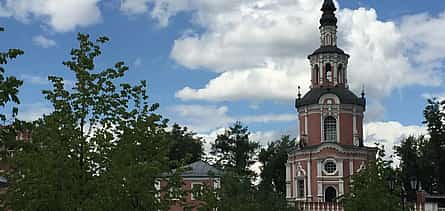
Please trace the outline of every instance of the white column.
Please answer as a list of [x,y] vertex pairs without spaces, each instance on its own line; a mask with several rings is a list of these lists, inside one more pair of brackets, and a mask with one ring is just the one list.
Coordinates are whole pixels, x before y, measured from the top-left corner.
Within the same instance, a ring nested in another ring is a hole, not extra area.
[[344,183],[342,178],[341,181],[339,183],[339,195],[343,195],[344,193]]
[[320,142],[323,143],[324,141],[324,135],[323,130],[324,132],[323,124],[324,120],[323,119],[323,106],[324,105],[320,106],[320,136],[321,138]]
[[312,185],[311,176],[311,164],[310,162],[312,161],[308,160],[307,163],[307,170],[306,168],[307,174],[307,196],[310,197],[312,196],[311,189],[311,183]]
[[340,118],[340,113],[339,113],[336,120],[337,121],[336,124],[337,128],[336,126],[337,134],[337,141],[339,144],[341,140],[340,139],[340,121],[341,123]]
[[318,201],[320,201],[320,200],[323,201],[323,186],[321,185],[324,185],[320,182],[317,183],[317,188],[319,200]]
[[344,173],[343,166],[343,160],[339,160],[337,161],[338,165],[337,164],[339,171],[339,176],[342,177],[343,177],[343,171]]
[[354,170],[353,169],[353,160],[349,160],[349,173],[350,171],[349,176],[351,176],[352,175]]

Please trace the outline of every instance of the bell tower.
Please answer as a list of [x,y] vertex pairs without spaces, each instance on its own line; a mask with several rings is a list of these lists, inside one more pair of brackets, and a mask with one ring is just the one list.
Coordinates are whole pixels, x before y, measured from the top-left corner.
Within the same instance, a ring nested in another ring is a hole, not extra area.
[[337,19],[335,15],[336,8],[333,0],[324,0],[321,10],[322,14],[320,21],[320,47],[308,56],[311,67],[311,83],[310,90],[302,97],[300,93],[296,99],[295,106],[298,112],[300,141],[300,147],[289,154],[286,168],[287,198],[291,201],[310,201],[333,202],[349,191],[350,176],[364,167],[368,160],[375,159],[376,149],[363,146],[363,119],[366,106],[366,101],[364,93],[359,97],[348,88],[347,71],[349,55],[337,46]]

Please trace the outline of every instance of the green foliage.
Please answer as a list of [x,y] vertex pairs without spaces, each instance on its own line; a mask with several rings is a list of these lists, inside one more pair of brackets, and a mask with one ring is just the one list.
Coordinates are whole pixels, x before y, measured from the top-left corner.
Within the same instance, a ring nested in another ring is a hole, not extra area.
[[225,170],[235,171],[239,175],[245,175],[249,177],[253,177],[256,174],[248,168],[256,162],[255,157],[257,152],[259,148],[259,144],[250,140],[249,139],[250,132],[249,132],[247,127],[243,126],[240,122],[237,122],[222,134],[218,135],[217,138],[212,146],[211,154],[215,156],[217,165],[221,167]]
[[350,191],[343,200],[346,211],[355,211],[359,210],[364,211],[396,211],[401,210],[400,203],[400,187],[396,187],[392,192],[389,188],[388,179],[391,175],[395,176],[396,172],[391,166],[392,161],[387,161],[383,159],[385,155],[383,147],[379,148],[377,160],[368,162],[366,168],[357,173],[352,176],[351,181]]
[[218,136],[215,144],[212,149],[214,154],[219,155],[218,163],[225,168],[225,173],[222,178],[221,183],[221,188],[217,190],[208,189],[203,192],[201,200],[206,203],[198,210],[209,211],[216,207],[222,211],[237,211],[262,210],[267,211],[271,210],[284,211],[297,209],[289,207],[284,195],[285,183],[285,164],[287,161],[287,152],[296,144],[294,139],[290,140],[289,136],[283,136],[281,140],[269,144],[268,148],[262,150],[259,154],[259,160],[263,163],[264,167],[261,175],[262,181],[260,185],[256,185],[252,184],[253,172],[247,169],[254,161],[259,144],[248,141],[248,132],[247,127],[243,127],[238,121],[225,134]]
[[[71,59],[62,63],[76,76],[75,84],[71,91],[64,88],[64,78],[53,76],[48,77],[54,87],[50,90],[43,90],[45,97],[53,106],[54,112],[34,122],[32,132],[32,141],[17,152],[12,161],[13,169],[9,172],[10,186],[7,195],[6,205],[14,210],[148,210],[167,209],[172,201],[169,197],[159,200],[157,196],[160,192],[155,189],[156,179],[164,172],[169,170],[168,150],[171,142],[165,130],[168,122],[155,112],[159,104],[149,104],[146,92],[146,81],[141,81],[137,86],[118,82],[129,68],[119,61],[111,68],[99,71],[95,66],[95,60],[101,53],[101,45],[109,41],[105,36],[91,42],[89,35],[78,34],[79,47],[71,51]],[[172,178],[171,185],[179,185],[178,179]]]
[[[17,49],[10,49],[5,52],[0,52],[0,91],[1,89],[0,96],[0,108],[4,109],[8,103],[20,104],[19,97],[18,99],[19,88],[24,82],[20,80],[13,76],[5,76],[5,70],[4,65],[8,64],[8,62],[14,59],[18,56],[24,54],[23,50]],[[6,121],[8,117],[4,111],[0,115],[0,121]],[[13,106],[12,111],[12,115],[13,119],[18,113],[18,108],[15,106]],[[4,31],[4,27],[0,27],[0,32]]]
[[262,149],[258,156],[259,160],[262,164],[262,170],[260,175],[261,179],[260,188],[266,191],[275,192],[279,194],[284,196],[286,192],[286,184],[285,179],[286,175],[286,169],[285,165],[287,161],[289,152],[296,147],[296,140],[292,139],[288,136],[283,136],[280,140],[270,143],[266,149]]
[[284,196],[273,191],[268,191],[259,189],[254,185],[252,185],[251,180],[243,175],[239,175],[230,171],[223,175],[221,182],[221,188],[216,190],[208,187],[200,190],[200,199],[203,203],[198,208],[199,211],[210,211],[216,209],[223,211],[267,211],[272,210],[281,211],[285,211],[289,210],[296,211],[296,209],[289,206],[286,201]]
[[[179,162],[185,160],[187,165],[188,164],[201,160],[204,153],[203,148],[203,143],[202,138],[196,137],[196,133],[188,131],[187,127],[182,127],[177,124],[174,124],[171,131],[169,133],[170,138],[172,142],[169,152],[169,158],[171,161],[175,161]],[[177,165],[173,164],[170,168],[177,168]]]
[[433,99],[428,101],[428,104],[423,112],[425,120],[424,122],[428,129],[428,136],[413,137],[409,137],[403,141],[400,146],[395,147],[396,153],[401,159],[401,163],[400,165],[405,188],[410,190],[410,186],[409,182],[410,178],[415,177],[420,181],[424,190],[431,193],[436,191],[441,193],[445,193],[445,157],[443,156],[445,153],[445,101],[439,102]]

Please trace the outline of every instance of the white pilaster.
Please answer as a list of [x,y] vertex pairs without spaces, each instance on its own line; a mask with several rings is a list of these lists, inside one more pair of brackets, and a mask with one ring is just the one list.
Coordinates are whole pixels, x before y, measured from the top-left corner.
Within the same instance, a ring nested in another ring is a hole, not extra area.
[[343,160],[338,160],[337,163],[339,174],[340,177],[343,177],[343,171],[344,173],[343,166]]
[[349,175],[350,177],[353,173],[353,160],[349,160]]
[[308,160],[307,163],[307,170],[306,168],[307,176],[307,196],[310,197],[312,196],[311,189],[311,183],[312,185],[311,176],[311,164],[310,162],[312,161]]
[[344,183],[342,179],[339,183],[339,195],[344,195]]

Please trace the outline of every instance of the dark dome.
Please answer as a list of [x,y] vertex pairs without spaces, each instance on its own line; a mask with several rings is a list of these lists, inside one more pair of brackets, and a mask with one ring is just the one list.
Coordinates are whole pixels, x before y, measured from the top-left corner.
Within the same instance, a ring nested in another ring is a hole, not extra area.
[[365,107],[366,105],[366,101],[364,98],[360,98],[356,96],[353,92],[346,88],[340,87],[324,87],[322,88],[313,88],[307,93],[306,93],[304,97],[296,100],[296,108],[303,106],[315,104],[318,104],[319,102],[320,97],[326,94],[330,93],[335,95],[340,99],[340,103],[343,104],[348,104],[357,105]]
[[336,26],[337,22],[337,18],[336,18],[334,13],[336,10],[336,8],[332,0],[325,0],[322,7],[321,11],[323,11],[323,14],[321,20],[320,18],[320,22],[321,26]]

